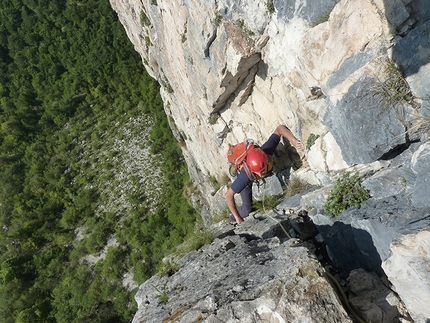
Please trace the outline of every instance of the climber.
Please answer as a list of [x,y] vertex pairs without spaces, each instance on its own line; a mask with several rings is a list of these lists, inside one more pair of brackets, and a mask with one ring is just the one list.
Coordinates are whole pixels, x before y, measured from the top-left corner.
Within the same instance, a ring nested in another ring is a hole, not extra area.
[[[248,167],[253,174],[261,178],[265,177],[267,170],[268,162],[270,157],[274,152],[279,143],[282,136],[288,140],[297,150],[304,152],[305,150],[304,144],[294,136],[292,132],[284,125],[279,125],[265,143],[258,149],[252,150],[248,155],[246,161]],[[230,217],[231,221],[238,223],[242,223],[244,218],[248,216],[252,209],[252,189],[253,179],[244,171],[240,171],[231,186],[227,191],[224,196],[231,213]],[[234,197],[238,193],[240,194],[242,201],[242,205],[238,208],[237,208]]]

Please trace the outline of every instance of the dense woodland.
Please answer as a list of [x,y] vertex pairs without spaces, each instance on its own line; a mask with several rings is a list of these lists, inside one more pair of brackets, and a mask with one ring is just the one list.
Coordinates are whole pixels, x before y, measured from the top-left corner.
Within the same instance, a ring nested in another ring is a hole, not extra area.
[[[163,257],[192,233],[195,227],[196,214],[182,194],[187,175],[181,152],[169,128],[159,93],[159,85],[147,75],[138,54],[134,51],[108,0],[1,0],[0,5],[0,273],[0,322],[130,322],[136,309],[133,293],[122,286],[123,273],[132,272],[137,283],[141,283],[152,275]],[[120,165],[112,161],[120,160],[121,152],[113,148],[109,139],[120,135],[118,129],[127,129],[139,136],[139,124],[130,130],[130,121],[146,115],[152,122],[148,145],[165,177],[160,183],[161,194],[156,203],[148,203],[151,197],[147,187],[139,187],[139,178],[125,179],[138,188],[128,195],[128,201],[133,207],[124,211],[100,211],[111,197],[101,193],[105,187],[115,186],[114,179]],[[92,265],[81,262],[85,255],[99,253],[113,235],[119,244],[109,250],[105,258]],[[85,239],[76,239],[77,228],[85,230]]]

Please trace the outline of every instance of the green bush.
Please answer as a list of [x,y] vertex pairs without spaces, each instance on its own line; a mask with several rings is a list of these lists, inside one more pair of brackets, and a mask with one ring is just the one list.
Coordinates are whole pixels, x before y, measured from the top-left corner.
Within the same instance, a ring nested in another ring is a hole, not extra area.
[[363,202],[370,198],[368,191],[362,186],[361,180],[358,173],[356,173],[352,176],[348,171],[339,179],[337,181],[333,189],[330,193],[325,204],[324,209],[328,217],[337,216],[344,211],[353,206],[359,208],[362,202]]
[[223,17],[219,12],[215,12],[215,16],[213,20],[212,19],[212,24],[216,27],[218,27],[221,23],[223,19]]

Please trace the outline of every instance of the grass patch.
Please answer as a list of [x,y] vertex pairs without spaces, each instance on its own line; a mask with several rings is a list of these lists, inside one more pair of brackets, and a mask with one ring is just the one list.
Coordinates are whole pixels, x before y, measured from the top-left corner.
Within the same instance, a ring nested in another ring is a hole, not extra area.
[[302,181],[299,178],[295,177],[291,177],[289,181],[285,190],[284,191],[284,199],[286,200],[290,198],[295,195],[299,194],[308,190],[314,187],[314,186],[306,182]]
[[160,278],[166,276],[170,277],[180,269],[180,265],[174,261],[172,260],[168,260],[161,263],[160,263],[157,269],[158,273],[158,275]]
[[160,294],[157,294],[156,296],[160,302],[160,303],[164,304],[168,302],[169,298],[166,289],[167,281],[166,281],[163,287],[163,290],[161,290],[154,285],[151,286]]
[[212,112],[209,117],[209,124],[211,125],[215,125],[220,117],[220,114],[217,112]]
[[260,201],[254,201],[253,204],[254,208],[256,208],[256,209],[264,212],[267,210],[269,210],[275,208],[280,202],[280,196],[278,195],[274,195],[270,196],[264,196],[262,200]]
[[333,189],[330,193],[325,204],[324,208],[326,215],[330,217],[337,216],[344,211],[353,206],[359,208],[362,202],[363,202],[370,198],[368,191],[362,186],[361,180],[358,173],[352,175],[348,172],[338,179]]
[[140,21],[143,26],[149,26],[151,25],[151,21],[150,20],[143,10],[142,10],[140,14]]
[[385,81],[377,83],[372,90],[373,95],[379,96],[384,103],[388,105],[394,105],[398,103],[405,102],[410,102],[413,98],[409,85],[405,79],[402,73],[398,67],[393,60],[387,59],[384,63],[384,68],[383,72],[385,79]]
[[415,120],[416,121],[414,125],[408,130],[411,131],[411,130],[418,131],[419,133],[426,134],[429,138],[430,136],[430,117],[420,117]]
[[205,245],[212,243],[213,239],[213,235],[203,227],[202,228],[197,230],[183,243],[179,246],[176,249],[176,250],[175,254],[180,257],[182,257],[188,253],[199,249]]
[[185,26],[183,34],[181,36],[181,40],[183,44],[187,39],[187,26]]
[[220,188],[221,186],[216,177],[212,175],[210,175],[208,179],[208,181],[213,188],[216,193]]
[[228,219],[231,212],[229,208],[227,206],[220,214],[216,213],[214,215],[212,221],[213,219],[213,223],[218,223],[224,220],[226,220]]
[[147,47],[149,47],[153,45],[151,41],[149,36],[147,34],[144,39],[145,39],[145,43]]

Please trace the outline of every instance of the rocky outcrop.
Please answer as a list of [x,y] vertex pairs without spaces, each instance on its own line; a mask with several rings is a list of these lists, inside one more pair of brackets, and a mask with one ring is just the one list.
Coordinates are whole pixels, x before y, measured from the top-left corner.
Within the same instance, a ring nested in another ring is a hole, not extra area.
[[295,239],[284,241],[274,235],[275,223],[267,218],[258,215],[235,232],[231,226],[219,228],[218,232],[224,235],[200,250],[190,253],[178,261],[181,268],[169,277],[152,277],[141,286],[136,296],[140,308],[133,322],[230,322],[352,322],[342,306],[340,300],[325,277],[325,271],[317,260]]
[[[428,251],[430,173],[428,136],[430,111],[429,98],[430,41],[429,35],[430,11],[426,0],[314,0],[216,1],[110,0],[149,73],[161,83],[165,109],[176,137],[181,141],[191,177],[204,198],[198,201],[205,224],[211,228],[214,214],[223,212],[225,204],[222,198],[224,187],[217,192],[207,178],[217,178],[220,184],[227,175],[226,153],[228,145],[251,137],[261,144],[279,123],[284,123],[308,146],[305,154],[298,154],[285,141],[280,144],[275,161],[277,176],[268,181],[263,191],[254,190],[257,196],[280,193],[292,175],[319,188],[281,203],[278,209],[287,211],[276,215],[283,218],[289,211],[308,210],[310,223],[315,226],[319,242],[324,243],[333,264],[339,271],[339,279],[345,279],[358,270],[388,278],[389,293],[384,290],[382,302],[397,307],[394,313],[380,306],[367,312],[357,302],[359,290],[351,288],[350,296],[355,295],[354,303],[368,322],[395,317],[406,322],[410,319],[395,304],[405,304],[410,315],[416,322],[427,322],[430,316],[425,306],[428,302]],[[278,272],[269,280],[278,291],[279,304],[269,299],[270,291],[256,292],[256,286],[245,282],[238,285],[237,292],[220,292],[215,288],[222,280],[206,288],[211,292],[200,294],[197,280],[193,288],[198,295],[170,296],[175,302],[158,309],[149,284],[164,284],[169,291],[180,293],[180,285],[172,279],[148,282],[139,294],[142,300],[136,321],[158,311],[157,317],[193,317],[198,312],[210,322],[219,322],[252,312],[273,321],[294,321],[288,310],[296,304],[282,288],[292,283]],[[339,174],[347,171],[359,173],[371,197],[359,209],[351,208],[336,218],[327,218],[323,205]],[[235,238],[231,252],[269,244],[276,247],[266,255],[276,264],[283,261],[287,264],[293,260],[278,251],[292,252],[277,234],[261,236],[256,240],[247,232],[248,241]],[[184,265],[178,275],[196,264],[209,268],[213,265],[193,255],[193,259],[181,260]],[[305,238],[299,233],[304,224],[296,218],[288,218],[299,239]],[[322,318],[329,309],[312,299]],[[294,300],[301,304],[296,314],[307,311],[301,296]],[[313,267],[311,276],[319,276],[321,269]],[[270,262],[265,262],[264,270],[272,270]],[[228,303],[237,299],[237,309]],[[149,295],[149,304],[145,304],[144,295]],[[241,270],[241,277],[252,274]],[[215,244],[228,243],[222,239]],[[246,264],[246,253],[241,254]],[[413,294],[408,287],[415,286]]]

